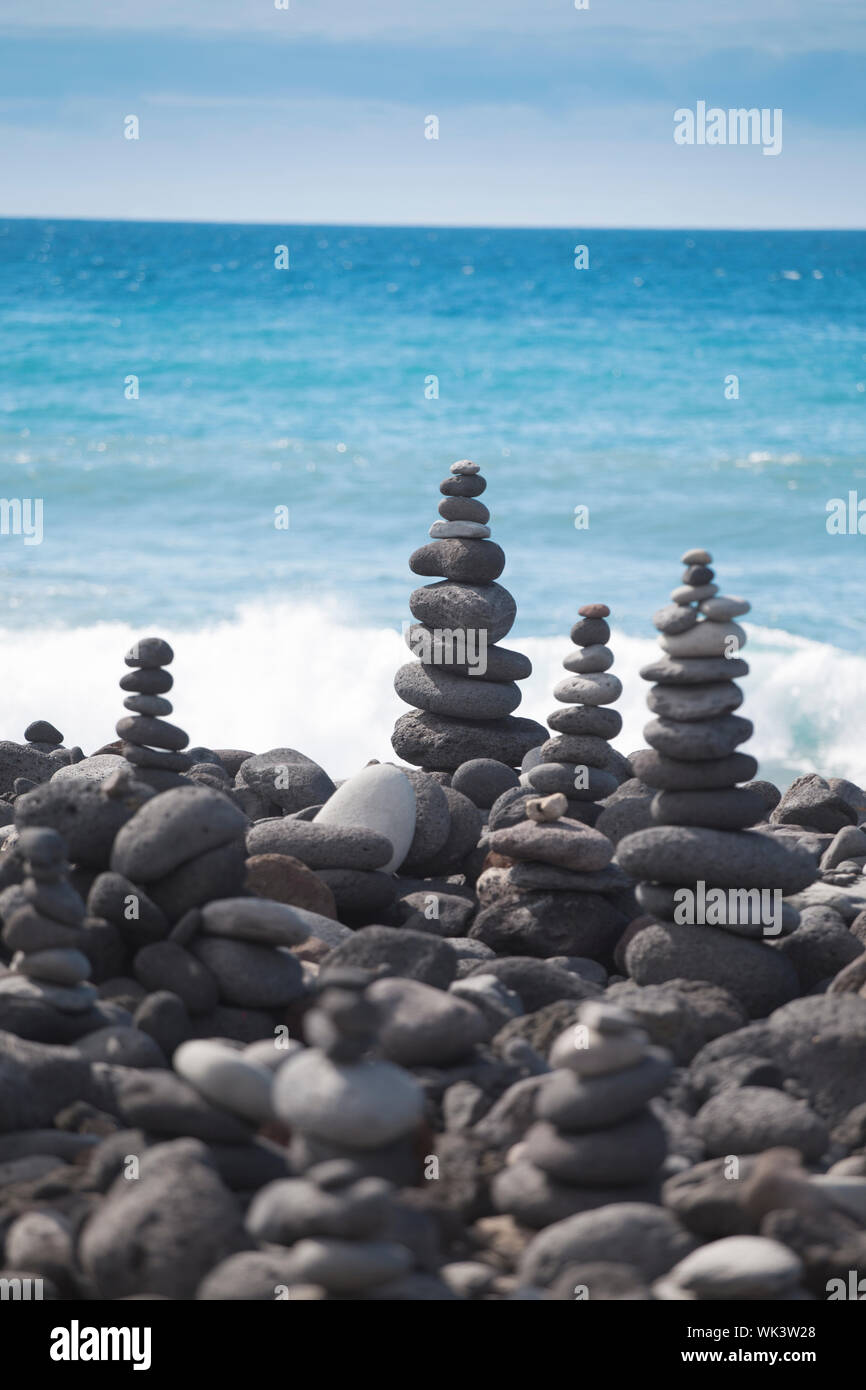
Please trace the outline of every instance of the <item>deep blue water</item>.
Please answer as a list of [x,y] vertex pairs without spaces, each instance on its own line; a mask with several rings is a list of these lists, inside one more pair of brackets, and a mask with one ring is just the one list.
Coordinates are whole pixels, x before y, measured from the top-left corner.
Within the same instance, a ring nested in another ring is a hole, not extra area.
[[[866,485],[866,232],[513,231],[225,226],[15,220],[0,225],[0,439],[3,497],[44,499],[44,543],[25,547],[22,536],[0,536],[2,626],[55,622],[84,627],[106,619],[194,626],[231,614],[238,601],[332,596],[369,623],[400,626],[412,582],[405,560],[436,517],[439,481],[454,458],[473,457],[484,466],[494,531],[510,560],[503,578],[519,600],[518,634],[562,634],[587,598],[609,601],[620,628],[637,635],[650,633],[648,617],[678,579],[680,550],[696,544],[713,549],[723,587],[752,598],[756,623],[860,651],[863,645],[866,536],[828,536],[826,502]],[[574,529],[574,508],[590,507],[589,531]],[[574,245],[589,247],[589,269],[574,269]],[[290,507],[290,530],[274,528],[275,507]],[[290,269],[275,269],[275,246],[288,245]],[[739,399],[725,399],[725,378],[739,378]],[[138,376],[139,399],[125,399],[125,381]],[[425,399],[425,380],[438,377],[438,399]]]

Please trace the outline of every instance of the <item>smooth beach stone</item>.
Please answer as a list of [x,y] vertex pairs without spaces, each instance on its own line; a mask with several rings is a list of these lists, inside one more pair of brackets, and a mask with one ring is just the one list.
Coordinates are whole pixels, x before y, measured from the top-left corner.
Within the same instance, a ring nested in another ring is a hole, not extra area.
[[675,634],[687,631],[696,625],[698,618],[697,612],[694,608],[673,603],[662,607],[653,616],[652,622],[658,631],[667,634]]
[[705,565],[701,564],[691,564],[686,567],[682,576],[682,583],[694,587],[698,587],[710,583],[715,577],[712,569]]
[[[532,672],[532,662],[523,654],[485,641],[477,630],[470,631],[455,625],[437,632],[421,623],[408,626],[405,635],[406,644],[417,658],[426,666],[445,670],[455,675],[472,675],[473,679],[485,678],[491,681],[525,680]],[[454,660],[463,655],[467,660]]]
[[415,980],[392,978],[374,981],[365,996],[376,1005],[379,1016],[378,1045],[386,1059],[406,1067],[452,1065],[473,1052],[477,1044],[487,1041],[490,1031],[485,1015],[470,1002]]
[[546,740],[536,751],[543,762],[559,762],[585,765],[589,767],[603,768],[607,767],[611,751],[608,742],[602,738],[590,735],[568,735]]
[[139,746],[178,751],[186,747],[189,741],[188,735],[181,729],[161,719],[157,719],[142,715],[122,717],[115,726],[119,737]]
[[700,826],[722,830],[740,830],[761,822],[765,818],[766,808],[761,796],[745,787],[732,787],[709,791],[659,791],[653,798],[650,808],[651,819],[656,824]]
[[172,924],[176,923],[190,910],[211,898],[234,897],[243,892],[246,872],[246,853],[242,837],[234,841],[198,855],[159,880],[148,885],[150,896]]
[[[771,928],[772,939],[778,939],[797,930],[799,923],[799,913],[787,903],[781,903],[781,915],[761,900],[760,889],[740,889],[747,897],[737,897],[728,908],[727,901],[722,909],[725,917],[731,916],[732,920],[711,921],[711,925],[736,935],[756,939],[765,939],[765,928]],[[666,883],[653,883],[644,881],[634,886],[635,897],[644,911],[662,921],[683,922],[683,899],[677,896],[677,887]],[[712,902],[706,907],[707,914],[714,913],[716,909]],[[686,920],[697,926],[702,924],[691,922],[694,912],[692,907]],[[711,884],[704,884],[708,895],[715,886]],[[687,885],[690,891],[694,891],[693,885]]]
[[37,720],[30,723],[24,731],[24,737],[26,742],[39,742],[54,745],[60,745],[63,741],[63,735],[47,720]]
[[79,949],[55,948],[25,954],[21,951],[13,958],[12,967],[16,972],[32,978],[66,986],[74,986],[91,975],[91,963]]
[[166,1068],[166,1055],[154,1038],[140,1028],[133,1026],[116,1025],[103,1027],[87,1034],[76,1042],[76,1049],[91,1061],[139,1069],[150,1068]]
[[121,677],[119,684],[121,689],[125,691],[137,692],[147,695],[162,695],[171,689],[174,682],[172,674],[160,668],[145,668],[133,670]]
[[673,1062],[669,1053],[660,1047],[646,1047],[638,1062],[619,1070],[596,1076],[583,1076],[565,1069],[555,1071],[538,1094],[535,1110],[539,1119],[548,1121],[567,1133],[602,1129],[616,1124],[639,1111],[650,1099],[663,1091],[673,1073]]
[[406,857],[415,833],[415,793],[406,774],[391,764],[374,763],[366,767],[342,783],[317,814],[311,825],[357,828],[375,832],[391,841],[393,853],[383,868],[385,873],[394,873]]
[[480,811],[471,800],[452,786],[442,786],[442,791],[448,807],[449,823],[448,833],[444,845],[424,863],[424,877],[447,878],[451,873],[461,873],[464,859],[475,850],[482,832],[482,817]]
[[455,770],[452,780],[452,789],[465,795],[479,808],[489,809],[505,791],[518,786],[518,776],[512,768],[501,762],[491,758],[477,758],[468,760]]
[[726,788],[751,780],[757,772],[757,761],[750,755],[738,752],[720,758],[688,761],[669,758],[654,749],[645,749],[631,755],[630,760],[635,776],[648,786],[661,790],[682,791],[699,791]]
[[777,1088],[749,1085],[727,1088],[715,1094],[698,1110],[694,1123],[709,1158],[730,1154],[760,1153],[773,1148],[792,1148],[798,1150],[807,1162],[818,1162],[831,1142],[827,1125],[809,1107],[806,1101],[798,1099]]
[[462,475],[454,475],[443,480],[439,486],[440,493],[449,497],[455,497],[474,498],[482,494],[486,488],[486,480],[479,474],[466,474]]
[[[518,899],[495,902],[478,913],[470,929],[471,937],[489,947],[499,955],[508,954],[539,958],[534,964],[547,963],[545,958],[565,956],[569,957],[608,958],[625,925],[625,918],[603,895],[584,891],[574,893],[555,891],[523,891]],[[583,981],[581,993],[577,997],[586,997],[598,987]],[[560,978],[555,987],[562,992],[556,997],[572,997]],[[565,970],[551,966],[559,977],[578,979]],[[494,974],[499,962],[487,961]]]
[[477,474],[480,472],[480,465],[468,459],[459,460],[450,465],[450,474],[470,475]]
[[[567,870],[552,865],[529,861],[519,861],[506,871],[508,882],[516,887],[543,891],[558,890],[573,893],[616,893],[629,887],[631,880],[613,862],[601,870],[593,872]],[[475,888],[479,890],[480,878]]]
[[288,951],[214,936],[199,936],[191,945],[191,953],[216,977],[222,1001],[243,1008],[264,1009],[281,1008],[304,994],[304,978],[301,965]]
[[424,625],[437,629],[467,628],[477,632],[487,632],[487,642],[493,644],[502,639],[513,625],[516,615],[516,603],[508,590],[496,583],[482,585],[458,584],[447,579],[411,592],[409,606],[414,617]]
[[334,782],[319,765],[304,754],[293,748],[281,747],[248,758],[242,762],[236,773],[236,786],[251,788],[260,793],[264,800],[287,814],[327,800],[335,790]]
[[75,764],[61,765],[50,779],[52,784],[72,781],[89,780],[100,783],[120,770],[134,774],[133,765],[123,757],[106,754],[99,754],[84,758]]
[[4,911],[3,941],[11,951],[39,952],[60,949],[79,949],[81,942],[81,931],[45,917],[30,906],[25,906],[12,911]]
[[435,936],[405,927],[397,929],[372,924],[355,932],[327,956],[320,973],[320,983],[324,982],[327,972],[337,968],[349,967],[376,972],[384,965],[389,975],[416,979],[440,989],[447,989],[457,974],[456,955],[446,942]]
[[288,1284],[323,1286],[332,1292],[346,1294],[359,1293],[373,1286],[385,1284],[409,1272],[413,1264],[412,1254],[404,1245],[391,1241],[365,1242],[319,1237],[298,1241],[287,1254],[285,1267]]
[[610,637],[610,627],[603,617],[582,617],[572,627],[570,631],[570,639],[574,645],[584,648],[588,646],[605,645]]
[[814,858],[804,850],[786,847],[771,835],[755,831],[731,832],[700,827],[655,825],[626,837],[617,845],[617,858],[621,867],[635,879],[659,880],[667,883],[687,885],[700,880],[718,887],[779,889],[784,897],[799,892],[814,880],[816,869]]
[[737,680],[748,674],[749,670],[748,664],[739,658],[713,657],[675,658],[669,655],[665,655],[642,667],[639,672],[642,679],[664,686],[690,686]]
[[622,717],[619,711],[603,706],[572,706],[554,710],[546,720],[551,730],[562,734],[595,736],[607,740],[614,738],[622,731]]
[[311,869],[338,868],[369,870],[383,868],[393,856],[394,850],[390,840],[376,831],[360,827],[331,825],[316,820],[306,821],[289,816],[255,823],[247,833],[246,844],[250,855],[278,853],[294,857]]
[[579,703],[592,706],[611,704],[619,698],[622,693],[622,684],[617,677],[609,673],[600,673],[581,676],[574,675],[560,681],[554,687],[554,698],[564,703]]
[[133,968],[136,978],[150,991],[167,990],[178,996],[191,1013],[203,1013],[215,1007],[219,998],[219,990],[216,978],[196,957],[173,941],[160,941],[144,947],[134,957]]
[[688,722],[662,718],[651,720],[644,728],[644,737],[653,748],[666,756],[687,761],[703,760],[724,757],[732,753],[737,746],[751,738],[754,726],[750,720],[734,715],[721,715],[711,719]]
[[585,1211],[549,1225],[531,1240],[520,1257],[517,1274],[522,1282],[548,1288],[571,1265],[588,1262],[609,1261],[633,1265],[648,1279],[657,1279],[685,1257],[698,1243],[670,1211],[649,1202],[626,1202],[613,1200],[596,1210]]
[[715,622],[703,621],[683,634],[661,634],[657,640],[664,651],[675,658],[707,658],[720,657],[724,659],[727,652],[739,652],[747,642],[746,632],[735,622]]
[[596,871],[605,868],[613,856],[613,847],[606,837],[586,826],[568,820],[539,824],[527,819],[517,825],[496,830],[489,836],[489,847],[497,853],[519,860],[534,860],[568,869]]
[[291,1127],[325,1141],[363,1150],[379,1148],[409,1134],[421,1121],[424,1111],[424,1091],[407,1071],[387,1061],[365,1061],[353,1064],[335,1063],[315,1048],[293,1056],[277,1071],[273,1085],[273,1105],[278,1117]]
[[209,1101],[243,1117],[256,1125],[268,1123],[274,1117],[271,1103],[272,1073],[265,1068],[254,1064],[237,1051],[214,1040],[185,1041],[174,1053],[172,1063],[174,1070]]
[[[521,1227],[539,1230],[563,1223],[568,1219],[620,1200],[625,1190],[612,1187],[581,1187],[560,1182],[528,1160],[519,1160],[506,1166],[496,1173],[491,1184],[491,1195],[494,1207],[507,1215]],[[643,1185],[638,1190],[642,1197],[650,1198],[650,1193]]]
[[559,792],[576,801],[599,801],[612,794],[618,786],[618,780],[606,771],[591,766],[581,767],[581,786],[577,785],[576,777],[577,769],[575,764],[541,762],[521,776],[521,782],[529,785],[542,794],[547,795]]
[[490,512],[485,505],[471,498],[453,497],[445,497],[438,507],[440,516],[449,521],[471,521],[484,524],[490,521]]
[[578,613],[580,617],[593,618],[607,618],[611,611],[607,604],[594,602],[585,604],[578,609]]
[[432,539],[484,539],[490,536],[490,528],[485,524],[466,521],[443,521],[433,522],[429,530],[429,534]]
[[629,942],[624,953],[628,973],[637,985],[663,984],[672,980],[698,980],[717,985],[731,993],[745,1008],[751,1018],[762,1018],[797,996],[800,984],[793,966],[771,946],[709,926],[680,925],[672,923],[652,923],[638,931]]
[[580,648],[564,657],[562,664],[565,670],[578,674],[593,673],[605,671],[613,664],[614,659],[613,652],[603,644],[596,644]]
[[392,876],[383,872],[345,869],[322,869],[317,872],[332,894],[336,904],[338,918],[353,925],[367,924],[381,920],[382,915],[388,911],[396,895],[397,885]]
[[328,923],[333,919],[321,918],[318,914],[271,900],[246,897],[219,899],[205,904],[201,909],[201,931],[206,935],[223,937],[266,945],[290,947],[301,943],[313,932],[316,925]]
[[124,707],[140,715],[155,716],[172,714],[173,707],[170,701],[160,696],[143,694],[135,694],[126,696],[123,702]]
[[667,1289],[681,1290],[692,1298],[704,1301],[777,1300],[798,1285],[803,1273],[803,1263],[796,1253],[778,1241],[761,1236],[744,1234],[725,1237],[705,1244],[677,1264],[661,1282],[662,1294]]
[[499,720],[458,722],[448,717],[423,711],[406,713],[397,720],[392,735],[392,746],[399,757],[430,770],[454,771],[463,763],[473,758],[484,757],[495,758],[512,767],[519,765],[527,751],[545,740],[547,731],[533,720],[512,716]]
[[54,985],[48,981],[40,981],[12,972],[0,978],[0,1000],[5,1000],[5,996],[47,1005],[65,1014],[79,1014],[88,1012],[98,998],[96,989],[85,981],[73,986]]
[[[139,775],[152,772],[163,773],[181,773],[192,767],[192,760],[185,753],[160,750],[126,741],[122,746],[124,758],[136,769],[141,769]],[[168,787],[162,781],[154,785],[160,790],[167,790],[170,786],[183,785],[183,781],[168,779]]]
[[685,552],[680,559],[680,563],[687,565],[708,565],[712,563],[712,556],[707,550],[700,548],[693,548]]
[[671,591],[670,598],[675,604],[686,605],[713,597],[718,591],[718,586],[714,583],[708,583],[700,586],[682,585]]
[[547,1122],[538,1122],[530,1127],[523,1142],[522,1153],[526,1159],[559,1181],[579,1185],[629,1186],[643,1181],[663,1164],[667,1147],[664,1128],[651,1112],[644,1111],[613,1126],[596,1131],[571,1134],[561,1133]]
[[336,920],[336,907],[333,896],[315,872],[290,855],[270,854],[249,857],[245,865],[245,885],[248,891],[257,897],[290,907],[305,910],[318,916]]
[[242,811],[224,795],[209,788],[188,786],[169,790],[151,797],[117,833],[111,856],[111,869],[136,882],[151,883],[199,855],[222,846],[243,835],[248,823]]
[[408,704],[437,714],[469,719],[498,719],[510,714],[520,705],[521,693],[516,684],[489,681],[479,677],[451,675],[447,670],[411,662],[399,668],[394,679],[394,687],[398,695]]
[[[423,576],[440,576],[453,581],[477,584],[487,584],[497,580],[505,567],[505,554],[495,542],[478,539],[461,539],[453,532],[454,539],[439,539],[414,551],[409,560],[409,566],[413,573]],[[473,523],[444,523],[440,525],[467,527]],[[479,527],[479,533],[489,534],[489,527]]]
[[167,666],[173,661],[174,655],[173,650],[166,640],[155,637],[147,637],[137,641],[124,656],[125,665],[136,668],[155,668]]
[[376,1177],[360,1178],[334,1188],[322,1186],[322,1180],[333,1172],[339,1160],[326,1165],[318,1165],[303,1178],[287,1178],[273,1181],[256,1193],[247,1211],[246,1227],[256,1240],[273,1244],[289,1245],[310,1236],[334,1236],[358,1240],[375,1237],[386,1227],[389,1216],[391,1185]]
[[647,707],[661,718],[689,722],[694,722],[729,714],[743,703],[743,691],[730,680],[682,687],[663,685],[654,685],[647,694]]
[[739,597],[718,595],[704,600],[699,605],[700,611],[709,621],[718,622],[727,622],[737,617],[743,616],[751,610],[750,602]]
[[632,1026],[620,1032],[604,1032],[584,1021],[585,1015],[581,1010],[578,1023],[566,1029],[555,1041],[550,1051],[549,1060],[552,1069],[563,1068],[582,1077],[598,1077],[632,1067],[642,1059],[649,1040],[645,1030]]
[[448,799],[443,788],[432,776],[417,769],[402,770],[411,784],[415,795],[416,818],[413,838],[402,867],[405,875],[408,865],[423,865],[437,854],[447,842],[451,825],[451,818]]

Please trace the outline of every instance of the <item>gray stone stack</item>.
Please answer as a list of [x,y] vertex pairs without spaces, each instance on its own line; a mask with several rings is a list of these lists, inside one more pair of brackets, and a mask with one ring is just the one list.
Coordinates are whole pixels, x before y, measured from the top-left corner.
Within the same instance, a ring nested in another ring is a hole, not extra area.
[[570,635],[576,650],[568,654],[561,663],[570,674],[556,685],[553,696],[566,708],[555,710],[546,721],[554,734],[539,748],[533,749],[524,759],[521,782],[542,794],[563,793],[569,800],[568,815],[592,825],[600,813],[597,803],[614,793],[621,782],[633,776],[629,763],[608,742],[622,730],[622,717],[610,707],[622,693],[621,681],[610,671],[614,655],[607,645],[610,635],[608,605],[593,602],[582,607]]
[[4,943],[14,951],[9,974],[0,980],[0,991],[49,1005],[66,1015],[88,1014],[96,998],[96,990],[88,982],[92,964],[80,948],[81,931],[86,915],[85,903],[68,881],[65,843],[56,831],[46,828],[30,828],[19,832],[17,850],[26,867],[23,882],[4,891],[2,902]]
[[610,964],[614,947],[627,921],[610,898],[617,898],[628,885],[627,877],[612,863],[613,846],[603,834],[564,815],[568,804],[563,794],[524,801],[525,819],[493,830],[485,839],[490,858],[476,885],[480,909],[469,934],[500,954],[545,957],[581,957]]
[[500,1211],[510,1212],[520,1224],[539,1228],[586,1210],[615,1202],[654,1200],[667,1147],[664,1129],[647,1104],[663,1090],[673,1070],[670,1055],[663,1049],[649,1045],[649,1038],[629,1012],[602,1002],[588,1001],[578,1006],[578,1021],[559,1036],[550,1052],[551,1076],[539,1087],[535,1107],[536,1120],[492,1184],[493,1201]]
[[[794,929],[798,915],[786,907],[779,927],[765,920],[771,899],[760,900],[760,894],[732,896],[730,890],[778,890],[783,897],[798,892],[815,878],[814,860],[802,850],[790,849],[768,833],[748,829],[766,816],[766,799],[758,789],[738,785],[756,776],[756,759],[737,750],[752,734],[752,722],[735,714],[744,697],[734,678],[746,675],[749,667],[739,655],[747,636],[734,619],[750,610],[746,600],[718,595],[708,551],[692,549],[685,554],[683,584],[672,592],[672,602],[653,617],[663,654],[640,672],[652,685],[647,702],[655,717],[644,729],[649,748],[630,757],[637,777],[656,790],[650,812],[653,824],[618,841],[618,863],[639,882],[636,892],[639,903],[662,927],[640,934],[629,947],[628,965],[638,983],[656,983],[671,977],[702,978],[731,987],[742,984],[731,954],[731,934],[741,949],[740,968],[775,978],[765,997],[781,1004],[796,985],[786,978],[787,961],[769,959],[761,939]],[[725,890],[725,922],[714,907],[705,915],[700,896],[711,889]],[[699,916],[693,920],[686,889]]]
[[490,539],[489,512],[477,499],[487,486],[477,464],[465,460],[452,465],[450,476],[439,485],[444,498],[439,507],[441,519],[430,526],[431,541],[411,554],[409,566],[418,575],[443,577],[440,581],[415,590],[408,601],[416,622],[407,633],[408,646],[421,659],[400,667],[394,680],[398,696],[415,709],[397,720],[391,741],[397,756],[428,771],[452,772],[471,759],[493,759],[516,768],[529,749],[544,741],[545,731],[537,722],[513,716],[522,698],[516,682],[531,675],[531,664],[525,656],[496,645],[509,632],[517,614],[513,596],[496,582],[505,565],[503,550]]
[[306,1015],[304,1029],[309,1047],[286,1062],[277,1073],[273,1097],[274,1112],[292,1129],[291,1159],[300,1172],[326,1160],[349,1158],[369,1175],[414,1182],[418,1162],[411,1141],[425,1111],[423,1091],[411,1074],[393,1063],[367,1057],[378,1041],[379,1010],[366,991],[376,974],[356,967],[333,965],[320,975],[317,1007]]
[[128,693],[123,706],[134,712],[118,721],[116,731],[122,741],[122,755],[135,766],[137,777],[158,790],[184,784],[183,774],[192,766],[192,759],[182,751],[189,742],[187,733],[160,717],[172,713],[172,704],[164,696],[173,686],[173,678],[164,668],[172,662],[174,654],[169,644],[162,639],[151,637],[136,642],[124,658],[126,665],[133,669],[120,680],[121,689]]

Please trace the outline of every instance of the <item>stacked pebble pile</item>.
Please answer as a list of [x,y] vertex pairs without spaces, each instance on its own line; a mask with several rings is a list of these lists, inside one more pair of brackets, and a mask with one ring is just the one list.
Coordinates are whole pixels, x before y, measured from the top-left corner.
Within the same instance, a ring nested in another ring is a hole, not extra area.
[[391,1062],[366,1057],[376,1043],[379,1011],[367,991],[376,974],[364,969],[336,963],[326,968],[320,977],[317,1006],[305,1015],[304,1031],[309,1047],[289,1060],[277,1074],[273,1098],[276,1115],[292,1129],[291,1160],[300,1172],[319,1162],[336,1158],[350,1158],[371,1175],[390,1176],[394,1165],[416,1167],[410,1140],[421,1121],[425,1103],[421,1088],[408,1072]]
[[565,815],[568,800],[560,793],[524,802],[525,819],[492,831],[485,841],[492,860],[475,884],[481,907],[469,934],[501,954],[545,957],[574,956],[610,962],[614,946],[627,921],[608,899],[629,885],[624,873],[613,864],[613,844],[599,832]]
[[610,671],[614,655],[606,644],[610,636],[609,609],[606,604],[592,603],[579,608],[579,619],[571,629],[571,640],[577,650],[565,656],[562,665],[571,674],[555,685],[554,696],[566,708],[554,711],[547,720],[554,736],[525,756],[521,782],[542,794],[563,793],[569,800],[568,815],[592,825],[600,814],[597,803],[613,793],[633,773],[626,760],[608,745],[622,728],[622,717],[610,707],[622,693],[621,681]]
[[513,716],[522,698],[516,682],[531,675],[531,662],[521,654],[496,645],[512,627],[517,612],[513,596],[496,581],[505,566],[504,552],[489,538],[489,511],[477,499],[487,486],[477,464],[465,460],[452,465],[450,476],[439,485],[444,498],[439,508],[442,519],[430,527],[431,542],[414,551],[409,562],[414,574],[443,576],[442,581],[414,590],[408,603],[417,622],[408,630],[407,643],[422,660],[401,666],[394,680],[397,694],[416,709],[397,720],[391,742],[398,757],[432,771],[452,772],[469,760],[488,757],[517,768],[526,752],[544,739],[544,729],[534,721]]
[[[801,891],[815,876],[814,860],[804,851],[786,847],[777,837],[747,829],[764,819],[767,801],[758,788],[737,785],[755,777],[757,762],[737,748],[752,735],[752,722],[733,713],[744,698],[734,678],[746,675],[749,667],[739,655],[747,636],[734,619],[750,609],[746,600],[718,595],[707,551],[691,550],[684,555],[684,583],[672,592],[672,603],[654,616],[663,655],[640,671],[652,684],[647,703],[656,717],[643,730],[650,748],[631,756],[636,776],[656,791],[649,810],[653,824],[620,839],[617,850],[618,863],[639,882],[635,895],[645,911],[662,924],[666,940],[694,932],[695,923],[679,890],[690,890],[697,905],[701,894],[711,889],[778,890],[783,897]],[[685,976],[681,954],[667,950],[655,934],[654,949],[641,932],[642,946],[629,946],[628,964],[640,984],[671,978],[668,969]],[[716,930],[759,941],[765,934],[765,905],[753,898],[728,914],[728,920],[701,919],[701,939],[711,947]],[[783,933],[797,926],[797,913],[786,907],[781,926]],[[730,984],[730,978],[720,979],[703,960],[697,977]]]
[[650,1046],[648,1037],[630,1013],[603,1002],[589,1001],[578,1006],[578,1022],[559,1035],[550,1052],[551,1075],[538,1090],[534,1113],[538,1118],[509,1157],[509,1164],[495,1179],[491,1190],[498,1210],[511,1212],[521,1224],[538,1227],[611,1202],[652,1200],[667,1150],[664,1128],[648,1108],[648,1102],[663,1090],[674,1068],[666,1050]]
[[136,767],[137,776],[158,790],[182,784],[182,774],[192,766],[192,759],[181,751],[188,745],[188,734],[160,717],[172,713],[172,705],[164,696],[173,686],[173,678],[164,668],[172,662],[174,654],[169,644],[161,638],[141,638],[124,657],[126,665],[133,669],[120,680],[121,689],[129,693],[124,700],[125,707],[134,712],[118,721],[116,731],[122,741],[122,755]]
[[34,828],[21,831],[17,849],[24,862],[24,882],[6,889],[0,901],[4,923],[3,941],[14,952],[9,973],[0,980],[0,992],[47,1004],[63,1013],[76,1015],[90,1012],[96,998],[96,990],[88,982],[92,965],[79,946],[86,910],[84,902],[67,880],[66,846],[54,829]]

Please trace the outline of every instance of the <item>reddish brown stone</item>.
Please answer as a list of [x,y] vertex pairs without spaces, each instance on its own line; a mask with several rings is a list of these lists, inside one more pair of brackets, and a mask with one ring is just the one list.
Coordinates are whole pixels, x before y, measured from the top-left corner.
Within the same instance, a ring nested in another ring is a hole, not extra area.
[[271,853],[251,856],[246,862],[246,887],[255,895],[311,911],[337,921],[337,910],[333,893],[318,875],[293,856]]
[[607,618],[610,614],[610,610],[608,606],[602,603],[590,603],[583,606],[578,610],[579,616],[589,618]]

